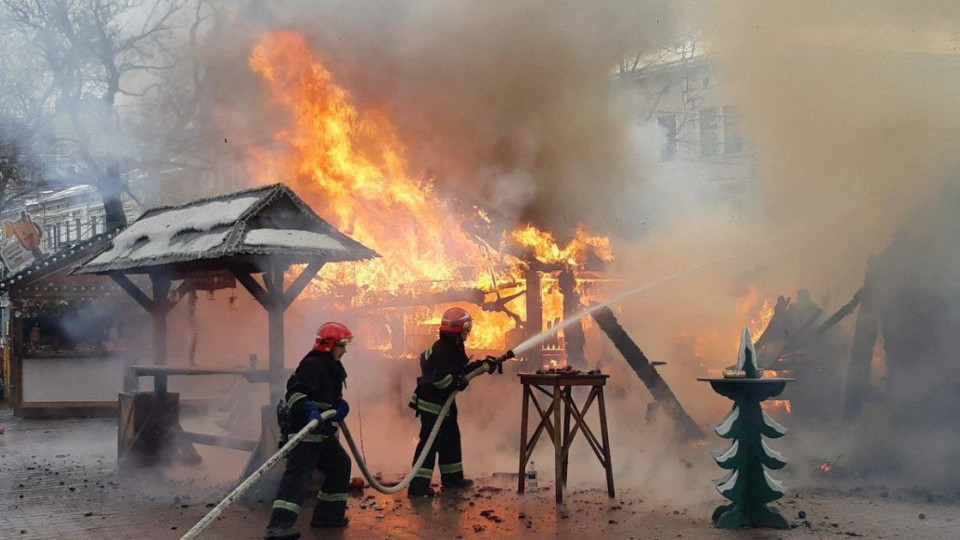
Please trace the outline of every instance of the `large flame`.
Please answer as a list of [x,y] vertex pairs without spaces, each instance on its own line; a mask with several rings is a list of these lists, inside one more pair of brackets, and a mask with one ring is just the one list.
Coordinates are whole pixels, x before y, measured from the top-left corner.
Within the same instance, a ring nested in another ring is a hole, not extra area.
[[301,35],[289,32],[272,32],[263,36],[249,60],[253,70],[262,76],[273,98],[294,113],[293,125],[277,134],[277,138],[291,149],[285,168],[290,171],[313,207],[334,225],[362,243],[378,251],[383,258],[355,265],[328,265],[321,276],[339,283],[355,283],[362,291],[393,290],[409,282],[438,283],[463,279],[462,271],[472,265],[479,266],[484,262],[477,244],[469,238],[435,192],[429,181],[407,175],[404,148],[383,111],[359,113],[349,92],[337,84],[325,66],[315,58]]
[[[305,294],[343,292],[355,306],[377,301],[374,293],[397,293],[415,287],[415,292],[444,290],[454,286],[475,288],[493,293],[504,283],[522,283],[521,263],[516,257],[504,256],[483,241],[466,232],[467,216],[460,216],[438,196],[429,177],[410,174],[404,149],[386,109],[359,110],[349,91],[337,83],[329,69],[314,55],[301,35],[291,32],[268,32],[262,37],[249,58],[250,67],[261,76],[272,99],[292,114],[292,123],[275,135],[286,151],[252,149],[252,153],[282,181],[293,182],[311,206],[334,226],[383,255],[379,259],[359,263],[327,265]],[[533,250],[535,257],[543,262],[558,262],[576,266],[583,264],[590,249],[602,260],[612,260],[608,238],[589,235],[579,227],[573,240],[561,248],[551,234],[530,226],[513,233],[512,240]],[[503,312],[488,312],[472,306],[468,308],[476,322],[468,344],[476,348],[503,348],[505,334],[516,326],[515,319]],[[413,325],[426,328],[439,321],[444,304],[413,315]],[[562,312],[556,293],[551,298],[544,289],[545,325],[556,320]],[[522,296],[506,305],[513,313],[525,318],[526,307]],[[371,348],[385,349],[389,333],[371,340]],[[482,208],[470,219],[491,220]]]

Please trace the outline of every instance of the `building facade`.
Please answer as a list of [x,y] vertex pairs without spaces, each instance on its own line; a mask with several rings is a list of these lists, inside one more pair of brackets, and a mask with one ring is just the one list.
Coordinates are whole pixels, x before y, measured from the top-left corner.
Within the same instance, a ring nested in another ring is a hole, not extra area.
[[657,125],[661,136],[658,180],[664,182],[688,182],[694,186],[699,204],[706,209],[725,207],[744,217],[752,216],[756,210],[755,167],[749,139],[744,132],[739,109],[726,92],[723,77],[711,63],[709,55],[701,52],[703,44],[689,41],[640,61],[641,67],[618,73],[617,79],[630,102],[638,123],[642,125]]
[[[0,220],[18,220],[21,211],[26,211],[42,229],[41,250],[46,254],[52,253],[101,233],[105,232],[105,213],[99,192],[94,187],[83,185],[59,190],[39,192],[34,196],[8,208],[0,215]],[[124,208],[129,222],[135,219],[142,210],[132,198],[124,196]]]

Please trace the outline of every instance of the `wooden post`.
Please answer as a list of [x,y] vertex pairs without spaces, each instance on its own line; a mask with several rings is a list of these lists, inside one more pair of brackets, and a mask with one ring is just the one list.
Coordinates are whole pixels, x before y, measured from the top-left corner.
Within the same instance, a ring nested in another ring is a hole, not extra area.
[[271,403],[277,403],[283,396],[283,382],[280,376],[284,369],[285,342],[284,333],[284,315],[285,307],[283,301],[283,278],[286,268],[278,267],[271,265],[271,269],[264,273],[264,280],[270,301],[267,307],[268,315],[269,357],[269,369],[272,374],[270,385],[270,395]]
[[553,433],[555,452],[555,471],[556,503],[562,503],[563,495],[563,445],[561,427],[562,388],[558,383],[554,383],[553,390],[553,402],[554,408],[553,413],[554,417],[553,422],[554,431]]
[[286,291],[284,291],[284,276],[288,267],[270,262],[263,274],[263,287],[245,270],[231,266],[229,270],[268,313],[269,369],[272,375],[270,383],[270,398],[272,403],[278,402],[283,396],[284,390],[282,378],[285,351],[284,340],[284,312],[322,267],[324,263],[315,261],[308,264],[304,270],[294,281]]
[[684,440],[700,439],[704,437],[703,432],[693,419],[688,415],[665,381],[642,351],[630,337],[618,322],[612,311],[605,307],[590,313],[598,325],[607,335],[615,346],[651,393],[658,404],[662,406],[677,424],[678,434]]
[[604,390],[602,386],[599,386],[594,390],[598,392],[598,399],[599,413],[601,425],[601,435],[604,452],[604,464],[606,471],[606,475],[608,491],[608,496],[612,498],[615,497],[613,474],[611,452],[607,423],[604,395]]
[[846,385],[842,418],[847,421],[855,420],[859,416],[864,398],[869,386],[869,380],[873,355],[878,336],[880,324],[880,316],[875,306],[875,300],[872,293],[873,286],[872,269],[868,266],[866,281],[862,291],[861,301],[855,327],[849,362],[847,368]]
[[568,450],[571,443],[571,437],[570,422],[572,414],[570,408],[573,404],[572,397],[572,386],[565,388],[566,399],[564,401],[564,415],[563,430],[562,445],[565,450],[563,454],[562,467],[562,480],[565,488],[568,478],[569,454]]
[[[149,311],[153,319],[153,337],[154,353],[153,364],[159,366],[165,365],[167,357],[167,315],[172,306],[167,297],[171,288],[171,280],[167,276],[157,273],[150,273],[150,279],[152,284],[153,294],[152,305]],[[158,374],[154,379],[154,388],[160,403],[165,403],[165,396],[167,392],[167,376]]]
[[521,494],[525,492],[525,478],[526,476],[525,469],[527,462],[527,444],[528,422],[529,401],[531,392],[529,385],[523,384],[521,431],[520,457],[518,491]]
[[13,315],[17,312],[15,306],[20,297],[11,294],[11,318],[10,341],[7,345],[10,350],[10,380],[6,381],[9,394],[9,399],[14,409],[15,415],[19,416],[19,411],[22,406],[23,362],[23,324],[22,317]]
[[[539,334],[543,329],[542,309],[541,286],[541,278],[538,270],[534,268],[530,268],[524,272],[524,276],[526,283],[526,309],[527,315],[525,323],[526,337],[529,338]],[[542,356],[538,347],[534,347],[529,351],[526,354],[533,365],[538,366],[542,363]]]
[[[580,296],[576,289],[576,279],[573,272],[572,267],[568,266],[558,274],[558,285],[563,298],[563,319],[566,320],[578,313],[582,308]],[[563,329],[566,356],[568,363],[579,367],[587,366],[584,351],[586,341],[581,321],[572,324]]]

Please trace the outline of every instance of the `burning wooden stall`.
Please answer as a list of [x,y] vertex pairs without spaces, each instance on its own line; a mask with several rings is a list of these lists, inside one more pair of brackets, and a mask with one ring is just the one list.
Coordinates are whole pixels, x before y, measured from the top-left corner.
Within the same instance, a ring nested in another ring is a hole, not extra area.
[[799,379],[782,399],[765,401],[766,407],[793,413],[798,420],[810,422],[826,421],[835,417],[836,411],[842,407],[843,389],[842,363],[838,360],[849,345],[839,332],[830,332],[859,306],[865,293],[862,287],[849,301],[832,313],[812,300],[808,290],[802,289],[798,290],[795,298],[780,296],[773,307],[773,313],[755,344],[759,364],[765,369],[771,370],[778,376],[788,376],[798,375]]
[[3,296],[4,362],[7,366],[5,377],[9,391],[9,400],[17,416],[82,415],[116,410],[116,394],[121,391],[125,349],[128,338],[137,332],[136,321],[118,315],[133,306],[114,282],[99,276],[74,276],[69,273],[93,253],[102,249],[116,233],[100,234],[37,259],[21,270],[0,281],[0,292]]
[[957,210],[960,206],[960,186],[951,181],[931,196],[895,234],[889,246],[868,262],[865,283],[859,295],[862,299],[856,322],[846,375],[843,415],[847,421],[857,421],[863,408],[872,403],[883,406],[896,429],[954,429],[960,409],[960,365],[956,358],[960,345],[960,252],[955,245],[960,226]]
[[[142,216],[74,272],[78,275],[107,275],[149,313],[153,320],[153,365],[129,367],[125,394],[121,396],[121,424],[119,432],[119,453],[152,461],[164,447],[171,446],[189,455],[193,448],[182,441],[247,448],[241,441],[218,441],[202,434],[184,433],[178,422],[178,395],[167,391],[168,376],[222,374],[224,370],[212,370],[167,365],[167,315],[183,295],[170,293],[193,290],[196,277],[229,274],[243,285],[268,313],[269,367],[266,373],[240,373],[236,370],[226,370],[270,385],[270,400],[275,403],[282,397],[284,377],[284,313],[324,264],[331,262],[353,261],[378,257],[376,253],[336,230],[319,216],[284,184],[275,184],[146,211]],[[154,377],[154,392],[137,392],[137,377],[145,375]],[[285,275],[300,265],[304,265],[289,285],[285,285]],[[149,283],[149,294],[134,281]],[[254,278],[261,273],[262,283]]]

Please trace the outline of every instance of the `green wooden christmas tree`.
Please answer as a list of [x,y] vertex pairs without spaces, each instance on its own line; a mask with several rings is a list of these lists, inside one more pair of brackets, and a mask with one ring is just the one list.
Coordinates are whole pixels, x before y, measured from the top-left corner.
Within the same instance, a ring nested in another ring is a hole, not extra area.
[[708,381],[716,392],[735,401],[732,410],[714,429],[720,437],[731,440],[730,447],[713,457],[721,468],[730,471],[726,476],[715,482],[717,490],[732,503],[719,506],[713,513],[713,522],[718,528],[768,527],[786,529],[790,526],[779,511],[767,504],[781,498],[787,489],[770,476],[766,469],[782,469],[788,460],[767,445],[764,438],[780,438],[788,431],[761,409],[760,403],[781,393],[787,383],[796,379],[782,378],[763,378],[763,370],[757,368],[756,355],[749,329],[744,327],[741,340],[737,365],[733,368],[725,370],[723,378],[703,378],[698,380]]

